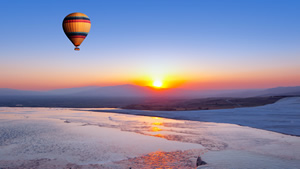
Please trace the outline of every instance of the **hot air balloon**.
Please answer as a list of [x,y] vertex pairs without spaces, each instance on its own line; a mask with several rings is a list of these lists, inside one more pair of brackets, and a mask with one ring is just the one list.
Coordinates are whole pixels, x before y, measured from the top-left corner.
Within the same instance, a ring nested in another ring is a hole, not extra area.
[[79,47],[88,34],[91,26],[91,23],[89,17],[86,15],[85,14],[76,12],[77,13],[72,13],[68,15],[64,18],[62,26],[63,26],[63,29],[66,35],[73,44],[74,44],[75,48],[74,50],[78,51],[80,50]]

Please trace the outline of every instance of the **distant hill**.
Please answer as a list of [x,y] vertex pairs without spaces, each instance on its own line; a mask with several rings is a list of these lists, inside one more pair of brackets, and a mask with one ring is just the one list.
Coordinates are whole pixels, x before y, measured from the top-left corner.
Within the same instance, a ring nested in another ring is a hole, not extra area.
[[265,96],[280,95],[300,95],[300,86],[295,86],[293,87],[279,87],[267,89],[263,91],[261,95]]
[[217,97],[254,97],[261,96],[296,95],[300,95],[300,86],[288,87],[281,87],[266,89],[232,90],[188,90],[175,88],[169,89],[156,89],[149,87],[133,85],[126,84],[128,85],[106,86],[107,87],[91,86],[75,88],[71,88],[59,89],[47,91],[30,91],[10,89],[4,88],[0,88],[0,96],[54,96],[77,97],[99,97],[103,98],[108,97],[115,98],[119,97],[140,98],[160,97],[179,98],[194,98]]
[[83,92],[87,92],[94,89],[101,88],[98,86],[88,86],[86,87],[70,88],[57,89],[44,92],[42,93],[45,95],[70,95],[76,93]]
[[20,90],[5,88],[0,88],[0,96],[28,96],[39,95],[43,93],[44,92],[34,91]]
[[116,85],[118,86],[113,86],[99,87],[84,91],[80,91],[72,93],[71,95],[74,96],[82,96],[89,97],[87,96],[96,97],[149,97],[154,96],[154,93],[152,88],[134,85]]

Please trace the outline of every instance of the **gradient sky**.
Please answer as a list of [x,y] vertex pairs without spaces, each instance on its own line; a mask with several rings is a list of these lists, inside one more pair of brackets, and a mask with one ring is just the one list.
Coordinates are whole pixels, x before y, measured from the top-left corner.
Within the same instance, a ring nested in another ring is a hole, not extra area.
[[[149,85],[156,79],[162,80],[166,87],[177,87],[191,89],[232,89],[263,88],[300,85],[300,0],[191,0],[187,1],[165,0],[114,0],[82,1],[28,0],[24,1],[2,0],[0,4],[1,23],[0,60],[0,88],[7,88],[37,90],[44,90],[95,85],[100,86],[127,84]],[[82,12],[89,16],[92,24],[90,33],[82,44],[80,52],[76,52],[62,30],[62,22],[65,16],[73,12]]]

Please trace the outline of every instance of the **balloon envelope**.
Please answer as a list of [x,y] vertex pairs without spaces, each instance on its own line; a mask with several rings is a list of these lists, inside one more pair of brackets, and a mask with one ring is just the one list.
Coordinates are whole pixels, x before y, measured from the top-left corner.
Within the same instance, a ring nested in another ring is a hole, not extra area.
[[66,35],[69,39],[74,45],[75,46],[75,50],[79,50],[78,45],[79,47],[88,34],[90,30],[91,24],[90,20],[88,16],[82,13],[78,13],[78,12],[76,13],[72,13],[66,16],[63,21],[63,29]]

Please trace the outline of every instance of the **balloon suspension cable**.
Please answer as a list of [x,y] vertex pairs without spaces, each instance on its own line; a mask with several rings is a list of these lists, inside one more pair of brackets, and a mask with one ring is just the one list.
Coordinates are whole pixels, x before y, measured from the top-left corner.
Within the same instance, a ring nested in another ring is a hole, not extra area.
[[80,51],[80,48],[79,47],[75,47],[74,50],[76,51]]

